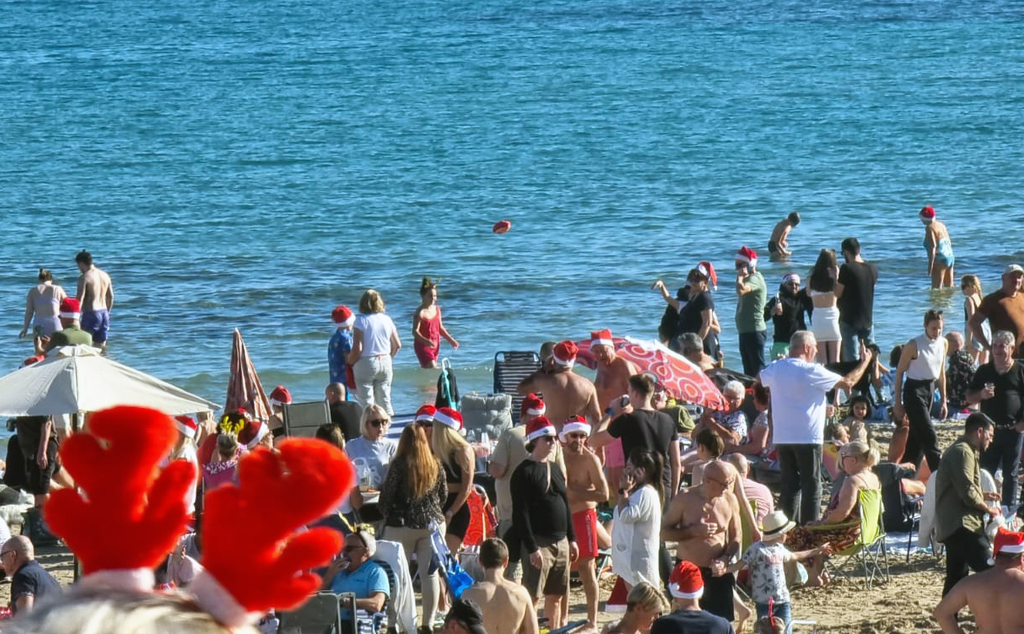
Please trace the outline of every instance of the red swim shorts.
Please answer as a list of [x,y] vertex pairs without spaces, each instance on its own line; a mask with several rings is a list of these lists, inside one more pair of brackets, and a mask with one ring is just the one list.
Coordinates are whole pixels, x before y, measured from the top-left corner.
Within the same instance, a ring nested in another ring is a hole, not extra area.
[[597,518],[596,509],[587,509],[572,514],[573,527],[579,552],[579,559],[595,558],[598,554]]

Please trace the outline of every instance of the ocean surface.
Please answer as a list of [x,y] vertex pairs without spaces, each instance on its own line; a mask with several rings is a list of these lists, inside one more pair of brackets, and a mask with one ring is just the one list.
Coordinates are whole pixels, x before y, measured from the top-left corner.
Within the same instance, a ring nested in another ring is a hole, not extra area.
[[[0,1],[0,6],[0,219],[0,373],[15,370],[32,346],[19,338],[26,294],[40,266],[52,268],[65,288],[75,289],[74,254],[86,247],[113,277],[116,294],[109,355],[219,403],[225,398],[233,328],[241,329],[265,386],[287,385],[298,400],[320,399],[327,380],[326,348],[335,304],[355,305],[366,287],[381,291],[407,345],[396,360],[395,407],[406,412],[429,399],[437,374],[417,369],[410,332],[420,276],[441,277],[439,300],[447,327],[463,345],[451,357],[463,391],[489,392],[495,351],[536,348],[545,339],[586,338],[594,328],[653,339],[665,303],[650,285],[659,277],[676,289],[697,260],[711,259],[723,274],[716,297],[728,363],[738,366],[731,256],[743,244],[757,248],[770,289],[791,269],[806,275],[819,250],[854,235],[881,272],[875,304],[876,339],[885,348],[920,333],[922,311],[933,305],[949,310],[948,328],[962,329],[961,295],[929,292],[918,209],[932,203],[953,234],[957,275],[975,272],[992,291],[1006,262],[1024,262],[1020,239],[1024,114],[1024,4],[1016,1],[654,0],[429,1],[222,0]],[[791,236],[792,264],[767,263],[766,245],[773,224],[794,209],[805,219]],[[491,224],[507,217],[514,226],[504,237],[491,234]]]

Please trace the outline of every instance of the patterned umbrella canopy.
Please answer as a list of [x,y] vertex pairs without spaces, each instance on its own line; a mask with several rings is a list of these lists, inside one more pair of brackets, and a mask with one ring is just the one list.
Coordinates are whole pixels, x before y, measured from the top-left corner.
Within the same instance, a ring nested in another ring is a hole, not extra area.
[[267,396],[264,391],[239,330],[234,329],[233,342],[230,366],[230,375],[224,411],[229,412],[244,408],[254,418],[265,422],[269,420],[271,409]]
[[[725,399],[713,381],[695,364],[656,341],[636,339],[631,337],[620,338],[616,337],[614,341],[616,354],[635,364],[641,371],[653,375],[658,383],[676,398],[713,409],[719,410],[727,408]],[[597,366],[597,362],[590,350],[591,340],[578,342],[579,352],[576,361],[594,370]]]

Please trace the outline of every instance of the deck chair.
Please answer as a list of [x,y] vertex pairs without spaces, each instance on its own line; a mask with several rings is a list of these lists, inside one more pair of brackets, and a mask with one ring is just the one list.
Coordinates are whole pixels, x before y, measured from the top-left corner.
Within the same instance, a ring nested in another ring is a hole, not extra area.
[[310,597],[298,610],[279,613],[279,634],[342,634],[341,609],[339,595],[329,592],[320,592]]
[[[882,523],[881,489],[859,490],[859,498],[861,510],[860,527],[860,535],[855,543],[843,551],[834,554],[829,566],[831,570],[852,581],[854,573],[859,570],[863,573],[863,589],[870,589],[876,578],[888,583],[889,577],[888,553],[885,539],[886,535]],[[853,525],[852,522],[847,524],[812,526],[805,527],[812,531]]]
[[513,424],[519,424],[519,418],[522,402],[524,397],[518,394],[516,387],[520,381],[541,368],[541,361],[539,355],[532,351],[499,351],[495,356],[493,375],[493,390],[495,394],[506,393],[512,395],[512,416]]

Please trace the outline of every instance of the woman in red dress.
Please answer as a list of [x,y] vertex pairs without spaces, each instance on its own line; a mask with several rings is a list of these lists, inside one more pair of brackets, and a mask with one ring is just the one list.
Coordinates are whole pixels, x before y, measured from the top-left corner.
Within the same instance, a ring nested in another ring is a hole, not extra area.
[[414,314],[413,323],[414,351],[422,368],[436,368],[440,344],[440,340],[442,336],[452,345],[453,349],[458,349],[459,344],[448,332],[443,325],[440,308],[436,305],[437,293],[436,289],[437,284],[424,276],[420,289],[421,303]]

